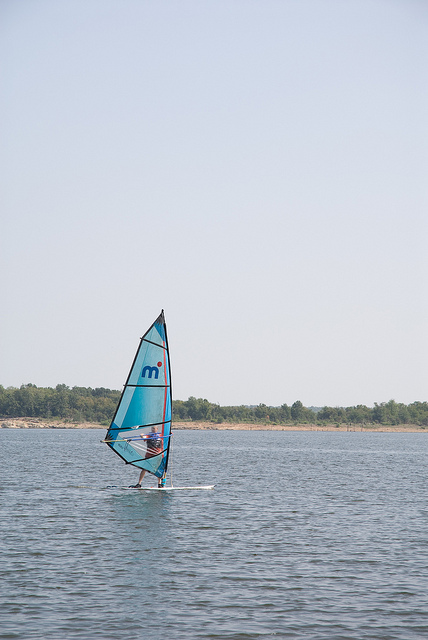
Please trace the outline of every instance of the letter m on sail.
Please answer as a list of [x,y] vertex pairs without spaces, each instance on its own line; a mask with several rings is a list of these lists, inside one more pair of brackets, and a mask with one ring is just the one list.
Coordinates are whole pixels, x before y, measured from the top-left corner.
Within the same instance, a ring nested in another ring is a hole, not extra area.
[[154,375],[157,380],[159,375],[159,371],[158,367],[152,366],[154,367],[151,367],[147,365],[143,368],[141,376],[144,378],[145,376],[146,378],[146,372],[148,378],[152,378],[153,373]]

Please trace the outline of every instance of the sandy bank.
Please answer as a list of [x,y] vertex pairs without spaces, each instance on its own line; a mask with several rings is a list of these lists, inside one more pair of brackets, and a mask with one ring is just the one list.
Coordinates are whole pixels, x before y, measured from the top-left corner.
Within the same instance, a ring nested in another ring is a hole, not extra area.
[[349,425],[343,424],[338,427],[334,425],[299,424],[295,425],[269,425],[249,423],[250,424],[238,423],[226,423],[192,422],[178,422],[173,425],[173,430],[186,429],[197,429],[228,430],[258,430],[281,431],[357,431],[384,432],[424,432],[428,433],[428,428],[421,427],[417,425],[411,425],[407,424],[390,426],[382,425],[377,426],[373,425],[364,426],[358,425]]
[[91,423],[85,422],[79,423],[54,420],[37,418],[27,418],[23,417],[21,418],[0,418],[0,428],[7,429],[69,429],[73,428],[82,429],[96,428],[105,430],[107,428],[97,423]]
[[[389,426],[381,425],[377,426],[373,425],[364,426],[360,425],[349,425],[343,424],[338,427],[334,424],[321,426],[314,424],[290,425],[267,425],[250,423],[246,424],[242,423],[226,423],[198,422],[177,422],[173,424],[173,430],[191,429],[194,430],[238,430],[301,431],[355,431],[378,432],[423,432],[428,433],[428,428],[410,424]],[[0,427],[6,429],[38,429],[42,428],[53,429],[101,429],[105,431],[106,427],[98,423],[78,422],[68,422],[55,420],[36,418],[21,417],[19,418],[0,418]]]

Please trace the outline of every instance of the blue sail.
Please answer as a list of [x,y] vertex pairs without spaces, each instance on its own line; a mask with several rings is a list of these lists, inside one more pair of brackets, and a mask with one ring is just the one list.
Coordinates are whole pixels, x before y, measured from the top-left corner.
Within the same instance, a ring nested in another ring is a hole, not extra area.
[[170,364],[166,328],[163,310],[159,316],[141,339],[139,346],[113,419],[105,438],[107,445],[127,463],[146,470],[159,478],[165,477],[167,469],[171,435],[172,410]]

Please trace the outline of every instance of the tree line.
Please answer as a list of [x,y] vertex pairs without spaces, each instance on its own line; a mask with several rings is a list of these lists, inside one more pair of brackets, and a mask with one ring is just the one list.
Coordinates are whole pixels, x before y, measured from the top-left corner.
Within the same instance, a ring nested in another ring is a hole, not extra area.
[[283,425],[290,424],[350,424],[354,425],[377,424],[387,425],[410,424],[422,426],[428,426],[428,402],[417,402],[407,405],[390,400],[386,403],[376,403],[372,409],[364,405],[348,407],[324,407],[319,409],[307,408],[299,401],[294,402],[291,406],[284,404],[278,407],[274,407],[261,404],[254,406],[222,406],[211,403],[207,400],[191,397],[186,401],[173,401],[174,421],[183,421],[187,420],[200,421],[275,424]]
[[0,385],[0,415],[6,417],[31,417],[59,419],[70,422],[94,422],[107,425],[113,417],[121,392],[104,388],[69,387],[64,384],[59,384],[54,388],[49,387],[43,388],[29,383],[18,388],[11,387],[5,388]]
[[[376,403],[372,409],[364,405],[349,407],[324,407],[319,409],[307,408],[298,400],[291,405],[283,404],[277,408],[261,404],[254,406],[222,406],[201,398],[190,397],[187,401],[173,400],[173,420],[178,421],[208,421],[218,423],[227,422],[281,425],[294,424],[343,424],[358,425],[373,424],[386,425],[413,424],[421,426],[428,426],[428,402],[417,402],[407,405],[391,400],[385,403]],[[62,383],[53,388],[43,388],[29,383],[18,388],[0,386],[0,417],[33,417],[59,419],[71,422],[95,422],[108,425],[113,417],[121,392],[104,388],[69,387]]]

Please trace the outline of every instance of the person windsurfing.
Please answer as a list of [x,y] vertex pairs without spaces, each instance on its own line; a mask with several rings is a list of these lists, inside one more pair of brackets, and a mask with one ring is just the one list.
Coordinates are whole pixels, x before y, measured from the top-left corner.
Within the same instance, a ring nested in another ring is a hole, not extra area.
[[[163,441],[162,437],[160,433],[156,431],[156,426],[151,426],[151,432],[147,435],[141,437],[146,440],[147,451],[146,452],[145,459],[153,457],[162,453],[163,447]],[[131,485],[130,488],[141,488],[141,483],[146,473],[146,469],[142,469],[139,476],[138,483],[135,485]],[[161,477],[158,480],[158,487],[161,488],[164,486],[164,481]]]

